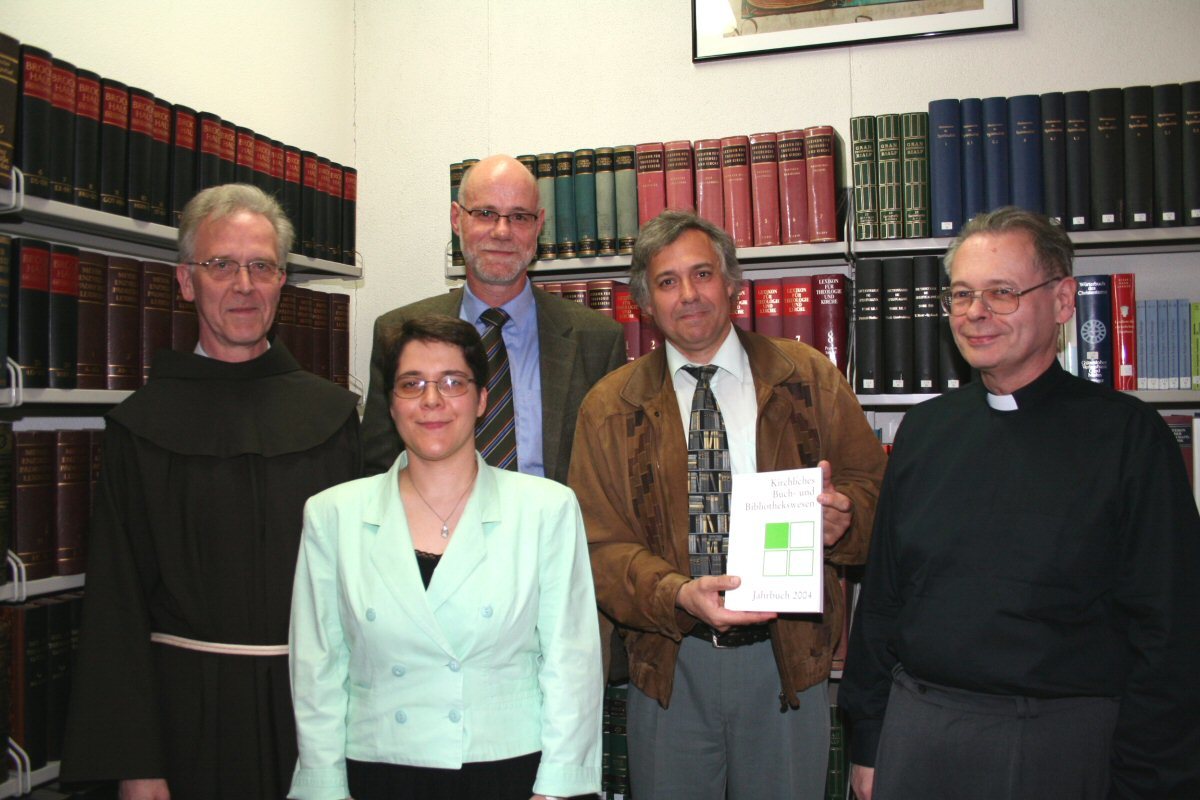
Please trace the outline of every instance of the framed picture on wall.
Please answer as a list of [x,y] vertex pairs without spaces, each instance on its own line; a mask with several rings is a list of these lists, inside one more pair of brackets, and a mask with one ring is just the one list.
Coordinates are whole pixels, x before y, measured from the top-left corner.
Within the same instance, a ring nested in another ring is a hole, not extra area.
[[1017,28],[1017,0],[692,0],[693,62],[778,52],[987,31]]

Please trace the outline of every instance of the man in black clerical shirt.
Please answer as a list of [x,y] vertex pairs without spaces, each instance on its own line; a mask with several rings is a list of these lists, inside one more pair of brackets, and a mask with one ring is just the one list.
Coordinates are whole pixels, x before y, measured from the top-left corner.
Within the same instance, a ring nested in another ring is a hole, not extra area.
[[958,348],[983,379],[907,412],[885,478],[838,703],[851,718],[852,785],[860,800],[927,798],[1007,800],[1038,798],[1200,798],[1200,520],[1175,439],[1156,412],[1135,398],[1071,376],[1057,362],[1058,329],[1072,319],[1075,302],[1071,240],[1043,216],[1007,207],[973,219],[946,254],[951,287],[941,296]]

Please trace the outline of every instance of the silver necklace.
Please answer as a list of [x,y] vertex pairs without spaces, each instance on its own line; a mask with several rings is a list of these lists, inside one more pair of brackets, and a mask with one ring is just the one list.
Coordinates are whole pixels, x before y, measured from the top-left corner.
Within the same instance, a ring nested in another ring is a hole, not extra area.
[[[410,474],[410,483],[418,496],[426,506],[442,523],[440,534],[441,538],[447,539],[450,533],[448,521],[456,512],[469,491],[474,486],[475,474],[452,508],[451,512],[443,518],[425,498],[417,486],[415,481]],[[476,465],[476,473],[478,468]]]

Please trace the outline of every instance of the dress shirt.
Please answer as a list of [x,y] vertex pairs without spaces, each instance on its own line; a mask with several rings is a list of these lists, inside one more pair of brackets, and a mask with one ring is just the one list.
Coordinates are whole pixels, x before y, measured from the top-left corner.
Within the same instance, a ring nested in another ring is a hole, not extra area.
[[[710,383],[724,421],[733,474],[748,474],[757,472],[756,443],[757,407],[754,383],[747,354],[732,329],[710,363],[718,368]],[[686,450],[692,402],[697,380],[683,368],[692,363],[667,340],[665,352],[683,424],[684,446]]]
[[[518,455],[518,472],[544,477],[541,381],[537,314],[532,285],[527,278],[524,288],[517,296],[500,306],[512,318],[503,327],[501,332],[507,352],[512,379]],[[470,286],[465,286],[460,312],[460,318],[473,324],[481,335],[488,326],[479,320],[480,315],[490,307],[471,292]]]

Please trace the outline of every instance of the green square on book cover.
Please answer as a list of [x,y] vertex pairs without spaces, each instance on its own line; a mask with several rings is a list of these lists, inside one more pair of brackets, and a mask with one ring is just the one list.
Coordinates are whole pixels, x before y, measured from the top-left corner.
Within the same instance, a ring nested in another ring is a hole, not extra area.
[[787,549],[789,542],[789,523],[783,522],[773,522],[766,524],[764,548],[769,549]]

